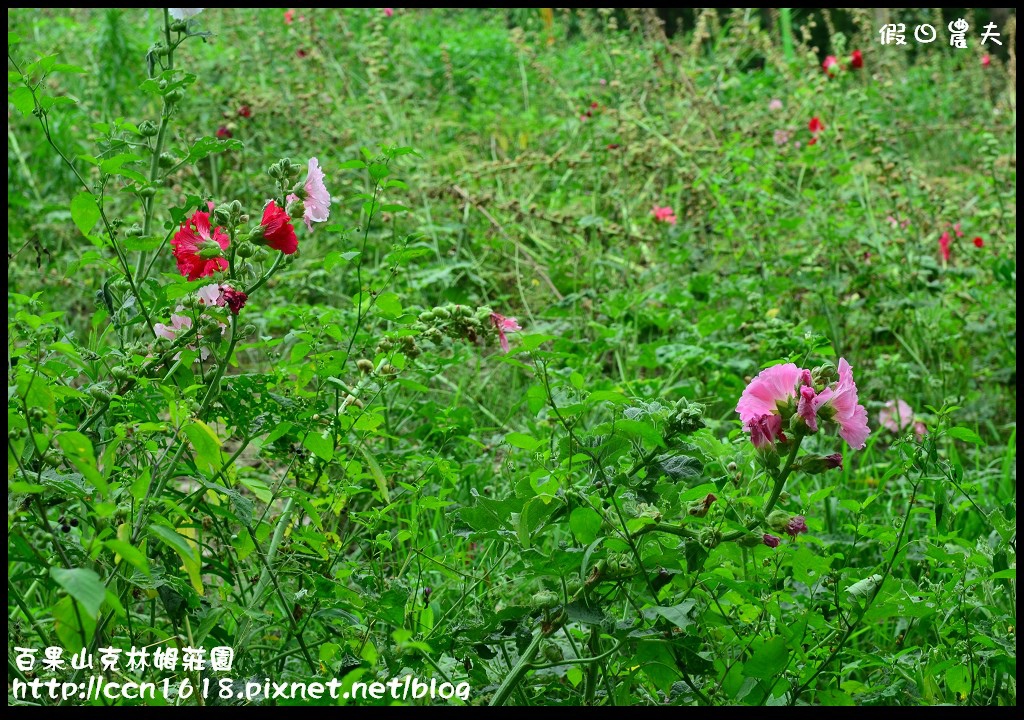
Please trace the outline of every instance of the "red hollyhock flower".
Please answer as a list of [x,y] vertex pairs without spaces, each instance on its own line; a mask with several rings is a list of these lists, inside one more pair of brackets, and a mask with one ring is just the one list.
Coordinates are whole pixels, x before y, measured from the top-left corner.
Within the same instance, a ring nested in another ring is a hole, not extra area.
[[812,138],[812,139],[807,142],[808,146],[812,146],[816,144],[818,140],[817,136]]
[[272,200],[267,205],[264,210],[261,224],[265,241],[267,245],[287,255],[297,252],[297,237],[287,212],[281,208]]
[[223,298],[226,304],[234,315],[238,315],[239,311],[246,304],[247,296],[245,292],[226,286],[222,286]]
[[862,69],[864,64],[862,52],[859,50],[854,50],[851,55],[851,67],[854,69]]
[[831,55],[826,57],[822,64],[823,70],[827,73],[830,78],[835,76],[835,72],[839,67],[839,62],[837,57]]
[[247,105],[242,105],[238,111],[238,115],[245,118],[250,118],[252,114],[251,108]]
[[[177,231],[171,241],[179,272],[190,281],[213,275],[216,271],[228,270],[228,261],[222,256],[229,244],[229,238],[220,227],[210,228],[209,213],[197,210]],[[212,210],[214,204],[210,203],[208,208]]]
[[974,237],[973,242],[976,247],[981,248],[984,246],[984,242],[982,238],[980,236],[975,238]]
[[232,137],[232,133],[230,129],[225,126],[220,126],[216,132],[216,137],[220,139],[228,139]]
[[815,116],[810,120],[808,126],[811,133],[817,133],[822,131],[826,128],[820,120],[819,117]]

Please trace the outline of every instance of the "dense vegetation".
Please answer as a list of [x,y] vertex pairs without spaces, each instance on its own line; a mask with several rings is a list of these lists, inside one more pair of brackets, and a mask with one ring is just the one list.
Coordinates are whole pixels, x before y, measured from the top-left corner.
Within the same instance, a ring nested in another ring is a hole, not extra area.
[[[9,33],[9,681],[171,681],[155,699],[9,699],[32,704],[392,703],[394,699],[236,697],[247,682],[368,682],[406,676],[470,686],[469,696],[396,702],[489,704],[1015,705],[1016,258],[1015,17],[1002,26],[1002,49],[982,47],[973,14],[967,49],[935,45],[883,46],[871,11],[851,11],[852,33],[796,13],[769,27],[757,11],[701,12],[694,28],[668,38],[655,11],[210,9],[181,21],[162,10],[9,10]],[[45,648],[79,651],[231,647],[231,669],[139,667],[45,670]],[[938,11],[892,9],[892,22],[935,22]],[[227,679],[231,697],[183,691]],[[826,27],[829,47],[809,45]]]

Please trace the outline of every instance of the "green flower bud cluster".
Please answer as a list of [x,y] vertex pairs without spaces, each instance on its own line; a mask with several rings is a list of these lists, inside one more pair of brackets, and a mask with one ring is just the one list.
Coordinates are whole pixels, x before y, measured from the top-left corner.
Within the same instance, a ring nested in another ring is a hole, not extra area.
[[674,433],[691,433],[705,427],[704,414],[706,407],[699,403],[694,403],[683,398],[677,402],[673,413],[669,419],[669,430]]

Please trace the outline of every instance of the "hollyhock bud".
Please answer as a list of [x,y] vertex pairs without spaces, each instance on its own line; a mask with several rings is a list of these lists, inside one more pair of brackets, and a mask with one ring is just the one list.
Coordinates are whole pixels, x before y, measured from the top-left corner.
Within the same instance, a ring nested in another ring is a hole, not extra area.
[[842,469],[843,465],[843,459],[841,453],[836,453],[825,456],[806,455],[794,464],[794,469],[810,474],[819,474],[831,469]]
[[863,68],[864,63],[863,58],[863,53],[859,50],[854,50],[851,55],[851,68],[855,69],[859,69]]
[[770,534],[765,533],[762,537],[763,544],[771,548],[777,548],[781,541],[779,537],[774,536]]
[[786,533],[795,538],[799,533],[806,533],[808,530],[805,520],[805,516],[798,515],[791,518],[784,529]]
[[702,500],[689,503],[688,512],[689,515],[702,518],[706,516],[711,506],[718,498],[713,494],[710,493]]
[[770,513],[765,520],[766,524],[772,529],[781,532],[785,532],[794,516],[790,513],[780,509],[777,509]]

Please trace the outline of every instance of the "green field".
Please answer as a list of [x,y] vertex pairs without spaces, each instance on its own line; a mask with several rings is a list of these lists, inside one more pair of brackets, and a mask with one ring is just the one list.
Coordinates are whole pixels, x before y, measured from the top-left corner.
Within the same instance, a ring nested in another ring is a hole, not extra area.
[[[654,10],[276,9],[8,10],[9,705],[1016,705],[1016,14],[998,23],[1002,45],[980,43],[988,14],[967,10],[966,50],[950,46],[947,13],[920,9],[698,11],[667,28]],[[906,23],[908,45],[881,44],[881,23]],[[935,44],[915,42],[914,26],[938,27]]]

